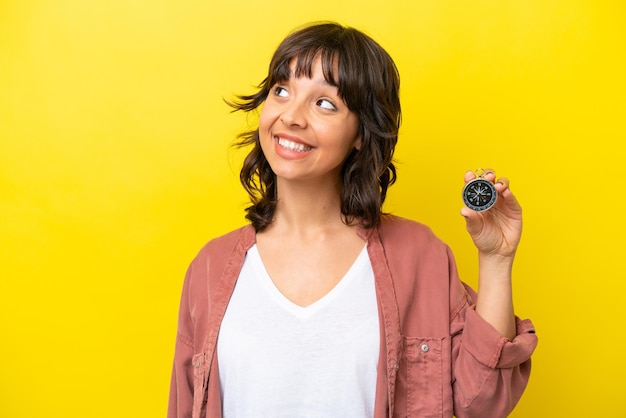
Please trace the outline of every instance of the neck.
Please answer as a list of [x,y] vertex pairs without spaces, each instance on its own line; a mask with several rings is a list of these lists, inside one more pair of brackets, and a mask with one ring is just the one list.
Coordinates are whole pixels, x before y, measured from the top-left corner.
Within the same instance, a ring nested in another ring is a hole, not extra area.
[[278,201],[274,220],[270,228],[274,230],[307,235],[323,233],[338,227],[344,227],[341,214],[340,187],[339,183],[331,184],[302,184],[284,183],[278,182],[277,188]]

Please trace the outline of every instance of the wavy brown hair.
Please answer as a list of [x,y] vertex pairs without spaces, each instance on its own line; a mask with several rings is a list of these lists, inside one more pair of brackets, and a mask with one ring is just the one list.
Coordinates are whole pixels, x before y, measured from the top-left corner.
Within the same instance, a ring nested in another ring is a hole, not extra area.
[[[341,172],[341,211],[344,222],[348,224],[358,221],[366,228],[376,226],[379,222],[388,187],[396,181],[396,170],[392,160],[401,120],[401,109],[399,97],[399,74],[394,62],[387,52],[369,36],[355,29],[330,22],[324,22],[307,26],[297,30],[285,38],[276,50],[270,63],[267,77],[260,83],[255,94],[238,96],[236,102],[227,102],[237,111],[251,112],[262,105],[274,84],[288,80],[291,76],[290,63],[295,62],[294,77],[311,76],[314,58],[320,56],[324,76],[327,82],[338,88],[338,93],[350,110],[358,116],[361,145],[359,150],[353,149],[344,161]],[[249,195],[252,203],[246,210],[246,217],[258,232],[263,230],[272,222],[277,202],[276,187],[276,178],[261,149],[258,129],[241,133],[235,146],[253,146],[244,161],[240,174],[240,181]]]

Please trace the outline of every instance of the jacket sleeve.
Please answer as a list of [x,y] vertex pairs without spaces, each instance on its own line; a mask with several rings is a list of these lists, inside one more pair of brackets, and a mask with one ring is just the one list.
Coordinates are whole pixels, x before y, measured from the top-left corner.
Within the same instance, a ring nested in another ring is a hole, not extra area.
[[501,335],[475,311],[476,293],[469,287],[462,284],[465,296],[457,309],[453,310],[458,313],[452,318],[451,329],[453,337],[452,342],[454,410],[456,418],[491,418],[506,417],[513,409],[521,397],[529,378],[531,366],[530,358],[537,344],[537,338],[532,322],[516,318],[517,329],[515,338],[511,340]]
[[189,299],[189,290],[192,266],[190,266],[185,277],[179,311],[177,338],[176,339],[174,361],[170,387],[169,401],[167,418],[186,418],[192,416],[194,380],[192,362],[194,353],[193,332],[193,323],[191,315]]

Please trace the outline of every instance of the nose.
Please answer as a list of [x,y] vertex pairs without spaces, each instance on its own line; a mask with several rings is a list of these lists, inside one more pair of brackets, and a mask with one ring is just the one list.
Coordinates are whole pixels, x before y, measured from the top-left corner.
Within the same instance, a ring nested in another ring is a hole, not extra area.
[[291,100],[285,106],[280,116],[280,119],[285,125],[290,126],[304,128],[307,124],[306,108],[306,104],[301,101],[295,100]]

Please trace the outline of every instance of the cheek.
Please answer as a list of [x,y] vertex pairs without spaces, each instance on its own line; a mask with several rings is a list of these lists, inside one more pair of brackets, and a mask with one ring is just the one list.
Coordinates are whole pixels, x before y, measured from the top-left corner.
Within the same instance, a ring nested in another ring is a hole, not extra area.
[[269,126],[268,117],[268,112],[264,109],[267,109],[264,107],[261,111],[259,117],[259,129],[261,133],[262,133],[267,130]]
[[274,119],[271,114],[271,113],[265,106],[261,111],[259,118],[259,138],[262,145],[268,141],[270,134],[271,129]]
[[272,135],[272,128],[274,124],[274,119],[269,112],[262,110],[259,116],[259,126],[258,130],[259,138],[259,144],[262,151],[265,157],[269,162],[273,159],[274,149],[275,144]]
[[260,111],[259,116],[259,127],[263,126],[265,129],[269,129],[274,122],[278,119],[280,112],[275,103],[273,103],[270,101],[266,101],[263,105]]
[[259,129],[259,144],[263,153],[266,157],[267,158],[270,153],[269,152],[271,147],[273,146],[271,138],[269,133],[265,129],[264,131],[260,124]]

